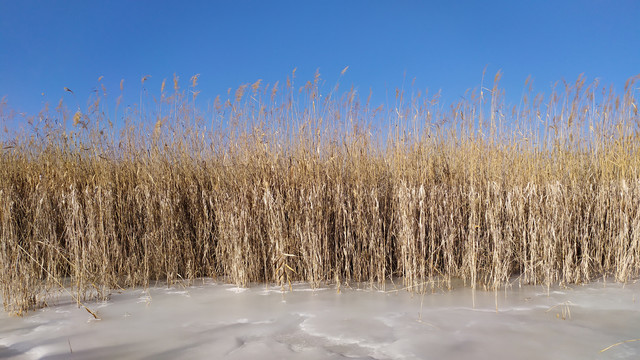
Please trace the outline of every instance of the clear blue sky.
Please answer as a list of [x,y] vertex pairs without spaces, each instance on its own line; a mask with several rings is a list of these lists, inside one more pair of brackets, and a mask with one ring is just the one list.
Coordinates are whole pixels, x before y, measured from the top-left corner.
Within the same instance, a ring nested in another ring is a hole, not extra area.
[[284,1],[56,1],[0,0],[0,97],[6,95],[10,107],[33,114],[47,101],[55,105],[64,94],[64,86],[73,89],[79,102],[84,104],[101,75],[113,101],[118,95],[120,79],[125,79],[126,103],[136,102],[140,93],[140,80],[143,75],[152,75],[146,86],[158,93],[163,78],[170,80],[174,73],[179,74],[185,88],[189,77],[199,72],[200,103],[239,85],[262,79],[266,83],[281,82],[297,67],[298,85],[311,78],[318,67],[326,83],[326,89],[334,85],[343,67],[350,66],[341,81],[342,89],[355,85],[364,98],[371,87],[377,103],[385,102],[385,94],[404,83],[406,88],[414,77],[416,89],[442,90],[446,99],[458,99],[466,89],[479,86],[485,65],[490,79],[500,68],[504,73],[502,85],[513,100],[519,98],[527,75],[534,77],[536,90],[548,91],[551,83],[564,78],[572,82],[582,72],[591,80],[597,77],[604,83],[621,87],[626,79],[640,72],[640,2],[633,0],[525,1]]

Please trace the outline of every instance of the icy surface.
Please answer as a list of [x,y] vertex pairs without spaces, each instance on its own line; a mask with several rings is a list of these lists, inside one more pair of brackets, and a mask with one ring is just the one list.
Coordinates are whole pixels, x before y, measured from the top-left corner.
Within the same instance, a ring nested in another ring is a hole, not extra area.
[[600,352],[614,343],[640,338],[640,283],[625,285],[601,282],[567,288],[517,287],[495,293],[460,288],[449,292],[437,289],[424,295],[393,290],[393,285],[386,286],[386,290],[343,288],[338,294],[334,287],[312,290],[304,284],[294,285],[293,291],[281,292],[279,288],[254,287],[243,289],[208,281],[190,287],[155,287],[148,290],[132,290],[113,294],[108,302],[87,304],[102,317],[97,322],[83,309],[62,300],[51,307],[33,312],[22,318],[0,312],[0,358],[21,359],[106,359],[125,358],[148,359],[291,359],[549,359],[640,359],[640,341],[629,341]]

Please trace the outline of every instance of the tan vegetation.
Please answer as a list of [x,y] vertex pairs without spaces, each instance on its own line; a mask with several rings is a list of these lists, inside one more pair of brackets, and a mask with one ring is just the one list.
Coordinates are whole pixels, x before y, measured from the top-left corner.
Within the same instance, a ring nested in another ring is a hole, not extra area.
[[[434,95],[396,91],[395,105],[377,108],[360,101],[355,89],[340,95],[337,87],[321,95],[318,76],[298,90],[289,78],[286,86],[255,84],[243,86],[205,109],[197,104],[196,75],[184,92],[175,77],[173,93],[166,93],[163,80],[159,100],[146,91],[151,79],[145,75],[138,109],[117,109],[109,115],[103,88],[85,109],[69,110],[63,102],[54,110],[46,109],[33,119],[30,130],[3,140],[0,161],[0,282],[5,310],[18,313],[44,305],[61,283],[79,300],[106,297],[113,288],[149,285],[153,280],[180,281],[212,276],[244,287],[258,281],[286,286],[290,281],[306,281],[313,286],[360,282],[383,283],[390,278],[399,278],[414,291],[424,291],[434,279],[450,285],[452,279],[462,279],[468,286],[495,289],[514,281],[527,284],[583,283],[604,275],[623,282],[640,274],[640,123],[632,78],[621,96],[580,79],[573,85],[564,84],[546,96],[527,93],[515,108],[505,106],[497,75],[493,88],[469,92],[465,100],[445,108]],[[5,105],[0,115],[7,122],[11,116]]]

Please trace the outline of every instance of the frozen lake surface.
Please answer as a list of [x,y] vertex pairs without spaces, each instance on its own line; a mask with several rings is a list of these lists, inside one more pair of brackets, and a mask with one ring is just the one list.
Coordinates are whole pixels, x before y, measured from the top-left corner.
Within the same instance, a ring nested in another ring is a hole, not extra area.
[[386,286],[386,291],[342,287],[339,294],[334,287],[314,290],[303,284],[294,285],[293,291],[281,292],[279,288],[256,287],[241,289],[209,281],[201,281],[190,287],[153,287],[147,291],[131,290],[113,294],[108,302],[87,304],[102,318],[98,321],[83,309],[62,300],[48,308],[31,312],[25,317],[11,317],[0,311],[0,358],[19,359],[113,359],[118,358],[155,359],[290,359],[544,359],[640,359],[640,341],[628,341],[600,352],[611,345],[640,338],[640,283],[621,284],[600,282],[567,288],[517,287],[495,293],[459,288],[452,291],[436,290],[423,295],[394,290],[393,285]]

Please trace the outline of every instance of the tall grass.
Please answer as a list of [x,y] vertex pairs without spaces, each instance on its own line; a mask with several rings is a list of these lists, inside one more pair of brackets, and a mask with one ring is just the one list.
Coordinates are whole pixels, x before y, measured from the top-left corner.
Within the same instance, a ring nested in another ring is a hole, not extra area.
[[[197,105],[196,75],[187,89],[181,91],[176,77],[173,91],[166,91],[163,81],[159,100],[146,92],[144,77],[139,107],[110,111],[99,91],[84,110],[70,111],[62,101],[55,110],[44,109],[26,132],[4,137],[0,159],[0,282],[5,310],[18,313],[44,305],[61,283],[79,300],[106,297],[113,288],[149,285],[153,280],[180,281],[212,276],[242,286],[261,281],[285,287],[290,281],[305,281],[313,286],[359,282],[383,283],[390,278],[401,278],[405,285],[422,292],[435,279],[450,285],[452,279],[462,279],[468,286],[495,289],[515,280],[525,284],[583,283],[599,276],[611,276],[621,282],[640,275],[640,119],[634,94],[635,78],[628,81],[622,96],[579,78],[576,83],[559,85],[549,96],[526,93],[517,107],[507,107],[496,76],[494,88],[470,92],[465,100],[446,107],[434,96],[396,91],[395,105],[376,108],[359,100],[356,91],[320,93],[319,75],[299,89],[288,78],[286,86],[254,84],[243,86],[207,107]],[[4,105],[1,117],[8,121],[11,115]]]

